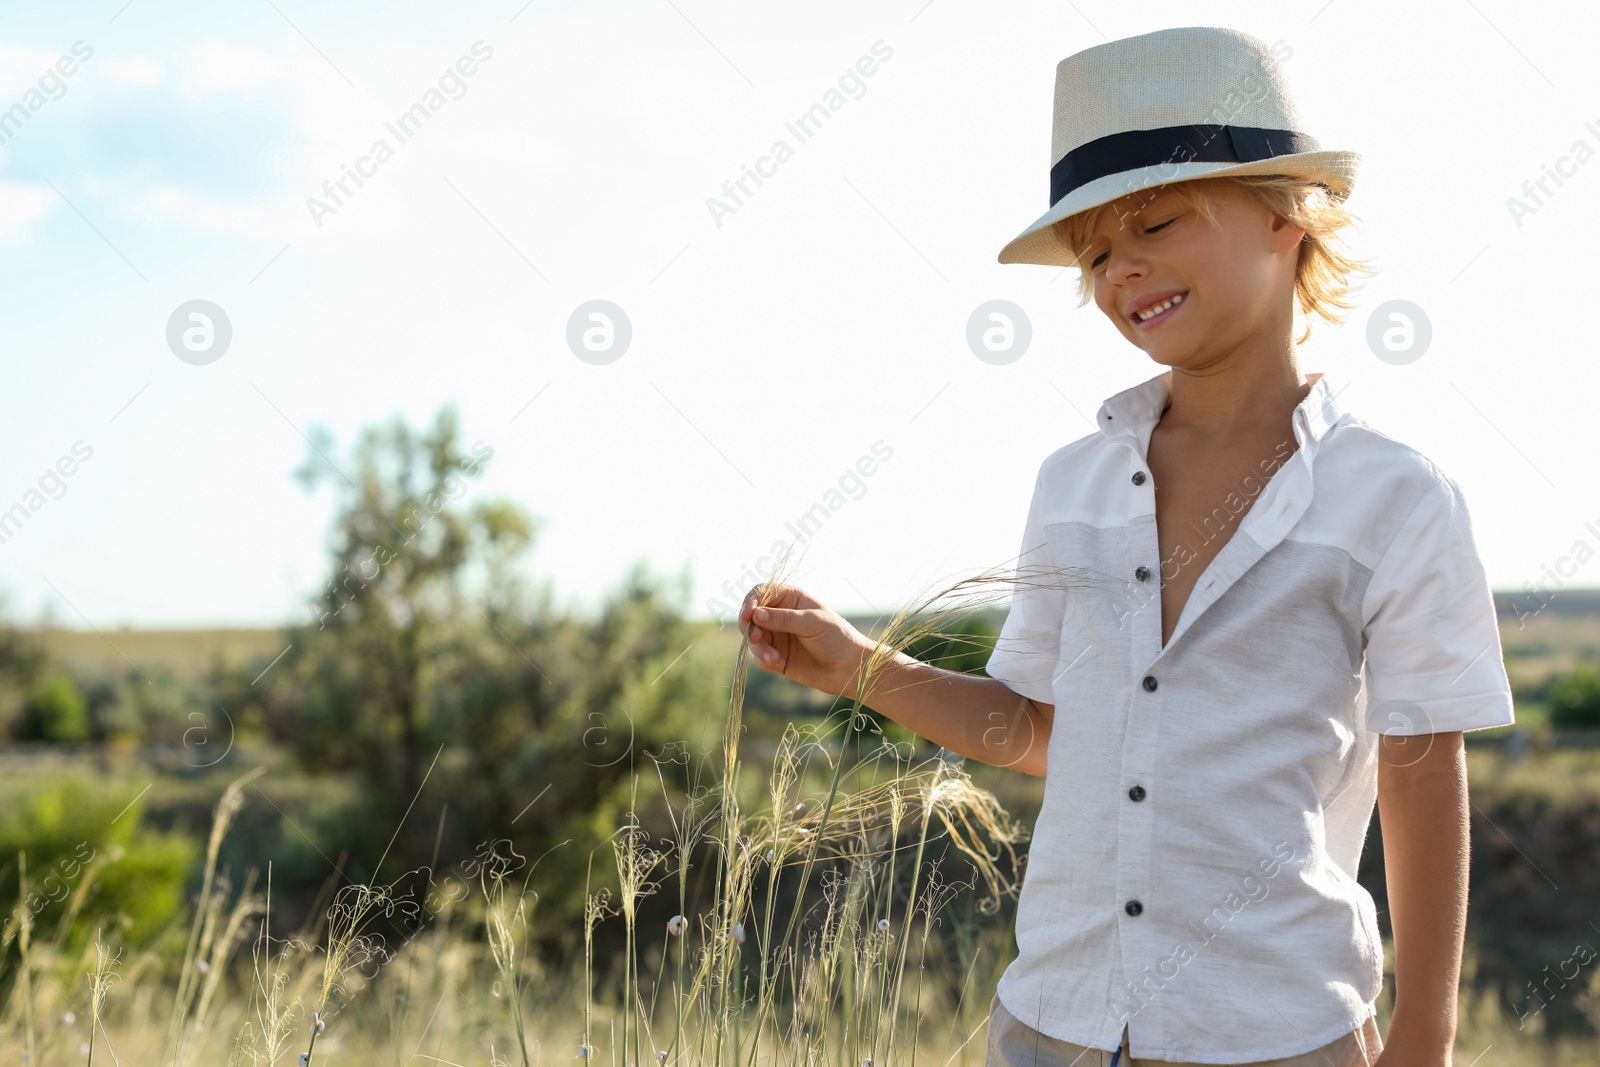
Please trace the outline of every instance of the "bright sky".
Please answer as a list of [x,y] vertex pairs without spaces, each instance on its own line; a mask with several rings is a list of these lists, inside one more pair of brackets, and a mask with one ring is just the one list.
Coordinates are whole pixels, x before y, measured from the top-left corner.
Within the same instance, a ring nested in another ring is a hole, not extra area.
[[[0,148],[0,310],[6,372],[0,508],[43,502],[0,546],[0,591],[13,618],[77,627],[271,624],[305,618],[324,572],[334,490],[305,493],[292,478],[313,426],[329,428],[343,458],[362,428],[400,414],[420,429],[449,401],[495,454],[467,497],[510,496],[543,524],[525,565],[570,607],[591,608],[637,560],[693,580],[692,612],[711,617],[726,582],[741,596],[785,526],[821,502],[831,515],[806,549],[800,583],[839,611],[886,610],[1016,556],[1033,480],[1043,456],[1087,433],[1103,399],[1160,371],[1093,307],[1077,309],[1071,270],[995,262],[999,248],[1045,210],[1055,63],[1084,47],[1173,25],[1228,25],[1286,45],[1306,128],[1325,145],[1364,153],[1352,207],[1364,221],[1355,247],[1380,265],[1345,328],[1317,324],[1300,366],[1329,374],[1347,408],[1430,457],[1464,487],[1492,585],[1600,585],[1600,512],[1592,406],[1599,377],[1588,317],[1600,181],[1600,88],[1588,5],[1545,18],[1502,0],[1423,6],[1355,2],[1075,4],[920,0],[764,5],[707,0],[572,4],[517,0],[444,4],[67,0],[0,13],[0,110],[25,106]],[[1378,359],[1365,340],[1373,311],[1392,299],[1420,306],[1432,325],[1430,348],[1405,366]],[[968,318],[993,299],[1023,308],[1033,337],[1021,359],[997,366],[973,355]],[[220,359],[195,365],[168,347],[168,318],[194,299],[221,307],[233,334]],[[608,364],[578,358],[567,342],[575,312],[597,299],[622,309],[632,333],[626,352]],[[707,206],[782,139],[793,149],[731,214]],[[843,85],[843,106],[803,144],[785,125]],[[412,105],[433,103],[421,128],[389,129]],[[350,169],[365,174],[334,201],[323,189]]]

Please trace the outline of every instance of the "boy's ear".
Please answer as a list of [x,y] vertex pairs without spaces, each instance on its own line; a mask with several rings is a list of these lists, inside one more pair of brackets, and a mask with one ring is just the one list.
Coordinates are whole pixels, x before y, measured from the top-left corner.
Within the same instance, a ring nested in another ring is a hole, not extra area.
[[1305,241],[1309,235],[1305,231],[1280,215],[1275,215],[1273,223],[1274,239],[1273,247],[1280,251],[1289,251]]

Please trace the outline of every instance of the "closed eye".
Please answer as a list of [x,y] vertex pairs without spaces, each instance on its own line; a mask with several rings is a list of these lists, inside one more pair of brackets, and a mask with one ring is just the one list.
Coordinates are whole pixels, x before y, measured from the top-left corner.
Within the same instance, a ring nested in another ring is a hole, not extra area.
[[[1146,234],[1155,233],[1167,227],[1177,220],[1177,216],[1145,230]],[[1105,257],[1109,253],[1102,253],[1093,260],[1091,264],[1091,270],[1101,265]]]

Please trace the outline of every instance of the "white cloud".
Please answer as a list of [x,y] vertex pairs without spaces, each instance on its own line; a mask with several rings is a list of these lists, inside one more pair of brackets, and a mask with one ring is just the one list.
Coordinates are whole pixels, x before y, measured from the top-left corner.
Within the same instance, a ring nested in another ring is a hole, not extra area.
[[149,223],[177,221],[193,230],[226,232],[267,239],[281,239],[299,220],[280,202],[261,203],[210,198],[168,185],[162,185],[141,192],[123,207],[127,216]]
[[475,129],[467,133],[440,139],[439,145],[442,150],[482,159],[511,164],[530,171],[547,171],[557,166],[564,157],[547,140],[530,135],[526,131],[503,125]]
[[54,67],[61,53],[56,53],[41,49],[11,46],[0,46],[0,95],[11,96],[37,86],[40,76]]
[[31,241],[31,225],[51,214],[56,202],[55,194],[46,186],[0,181],[0,244],[23,244]]
[[240,90],[285,80],[287,76],[283,61],[271,53],[252,49],[244,49],[210,41],[190,52],[183,80],[183,90],[192,95],[221,90]]
[[165,67],[143,56],[113,56],[105,58],[97,67],[106,80],[114,84],[132,88],[147,88],[159,84],[165,80],[167,72]]

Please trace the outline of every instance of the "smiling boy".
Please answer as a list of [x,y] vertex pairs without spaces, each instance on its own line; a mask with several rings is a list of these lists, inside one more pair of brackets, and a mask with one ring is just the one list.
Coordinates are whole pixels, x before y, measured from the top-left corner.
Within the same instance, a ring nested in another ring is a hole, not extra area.
[[[1294,307],[1334,322],[1356,262],[1336,249],[1359,156],[1324,149],[1302,130],[1275,55],[1259,40],[1234,30],[1185,27],[1081,51],[1058,66],[1051,210],[1001,252],[1001,261],[1078,265],[1080,293],[1166,372],[1105,402],[1093,437],[1056,452],[1041,467],[1023,550],[1046,570],[1086,572],[1103,579],[1157,542],[1160,626],[1120,612],[1115,635],[1097,620],[1089,592],[1048,582],[1020,591],[988,669],[1053,720],[1055,704],[1115,692],[1066,657],[1096,655],[1137,676],[1149,697],[1112,720],[1109,739],[1085,721],[1084,744],[1049,746],[1047,766],[1070,760],[1063,783],[1110,763],[1133,801],[1114,816],[1066,783],[1068,807],[1044,835],[1047,874],[1100,892],[1155,895],[1174,912],[1162,931],[1175,943],[1152,974],[1136,923],[1096,924],[1040,895],[1019,907],[1019,952],[992,1004],[991,1060],[1105,1054],[1103,999],[1088,980],[1059,981],[1056,958],[1088,947],[1117,954],[1110,999],[1123,1023],[1110,1059],[1207,1062],[1450,1064],[1466,905],[1468,812],[1462,732],[1514,721],[1493,606],[1459,486],[1424,457],[1344,412],[1324,374],[1301,374],[1292,337]],[[1372,900],[1354,878],[1374,799],[1381,813],[1395,951],[1396,1006],[1385,1043],[1374,1026],[1383,965]],[[1223,884],[1213,871],[1243,865],[1282,835],[1289,872],[1248,909],[1226,894],[1226,928],[1188,937]],[[1089,470],[1120,461],[1147,469],[1150,484],[1121,507],[1081,487]],[[1038,675],[1039,654],[1058,642],[1051,675]],[[1169,806],[1159,811],[1151,781],[1165,780]],[[1135,648],[1128,656],[1106,655],[1127,632]],[[1142,916],[1145,901],[1128,898],[1125,915]],[[1083,831],[1116,838],[1108,853]],[[1139,565],[1132,587],[1153,578]]]
[[[1079,267],[1079,291],[1164,372],[1105,400],[1092,433],[1049,454],[1036,475],[1010,609],[983,678],[948,672],[901,653],[869,678],[869,705],[946,749],[1046,778],[1017,911],[1017,950],[990,1003],[989,1067],[1219,1064],[1449,1067],[1466,911],[1468,815],[1462,733],[1514,721],[1493,604],[1460,487],[1431,461],[1346,412],[1326,373],[1302,374],[1292,329],[1295,308],[1336,323],[1356,262],[1337,249],[1359,156],[1323,148],[1300,128],[1276,59],[1262,41],[1234,30],[1189,26],[1108,43],[1070,56],[1058,66],[1050,211],[1004,248],[1000,260]],[[854,695],[873,643],[803,591],[788,586],[750,593],[740,616],[760,666],[833,693]],[[1374,806],[1380,811],[1395,954],[1396,1000],[1386,1039],[1376,1029],[1384,959],[1373,899],[1355,877]]]
[[[1311,388],[1299,371],[1290,339],[1296,254],[1305,232],[1272,215],[1239,185],[1225,179],[1201,179],[1119,199],[1100,212],[1084,256],[1090,263],[1094,301],[1129,341],[1175,372],[1167,405],[1149,440],[1148,455],[1160,535],[1162,644],[1166,645],[1198,578],[1224,546],[1266,482],[1296,447],[1290,416]],[[1197,193],[1212,198],[1215,226],[1208,226],[1193,199]]]

